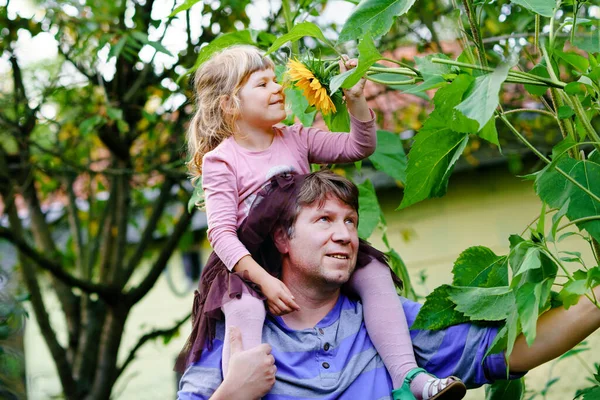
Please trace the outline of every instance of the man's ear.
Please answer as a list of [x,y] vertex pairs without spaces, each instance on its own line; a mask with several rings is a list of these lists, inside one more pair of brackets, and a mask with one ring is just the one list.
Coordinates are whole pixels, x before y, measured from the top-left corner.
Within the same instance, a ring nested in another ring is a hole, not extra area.
[[280,254],[287,254],[289,249],[288,242],[289,244],[289,239],[286,233],[282,227],[277,227],[279,228],[276,228],[273,234],[273,240],[276,247]]

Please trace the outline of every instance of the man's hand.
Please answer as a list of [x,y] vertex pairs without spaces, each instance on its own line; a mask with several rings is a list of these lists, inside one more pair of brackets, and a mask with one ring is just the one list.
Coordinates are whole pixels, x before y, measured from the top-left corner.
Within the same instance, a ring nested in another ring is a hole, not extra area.
[[276,370],[274,357],[271,354],[271,346],[267,344],[262,344],[254,348],[243,351],[241,332],[236,328],[231,326],[230,331],[230,358],[228,370],[223,382],[211,399],[246,400],[253,399],[259,399],[270,391],[275,383],[275,378]]
[[293,295],[284,283],[278,279],[269,275],[264,280],[260,282],[261,290],[267,298],[267,305],[270,313],[279,316],[287,314],[291,312],[300,310],[300,308],[296,302]]

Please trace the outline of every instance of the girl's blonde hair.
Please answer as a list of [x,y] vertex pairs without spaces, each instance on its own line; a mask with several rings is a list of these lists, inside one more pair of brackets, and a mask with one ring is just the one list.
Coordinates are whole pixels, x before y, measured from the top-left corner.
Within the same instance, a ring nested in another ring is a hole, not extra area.
[[237,45],[225,49],[215,54],[196,71],[194,79],[195,99],[197,109],[191,121],[187,134],[188,152],[190,159],[187,164],[193,182],[197,181],[202,173],[202,160],[204,155],[215,148],[225,139],[233,135],[236,128],[236,122],[240,113],[240,101],[238,97],[238,93],[251,74],[257,71],[274,68],[274,63],[255,47],[247,45]]

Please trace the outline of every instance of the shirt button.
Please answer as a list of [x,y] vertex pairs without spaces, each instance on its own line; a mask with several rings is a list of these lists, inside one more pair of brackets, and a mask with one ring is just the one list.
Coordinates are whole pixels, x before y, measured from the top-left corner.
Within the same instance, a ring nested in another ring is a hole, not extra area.
[[322,364],[323,368],[328,369],[330,366],[330,364],[326,362],[323,362]]
[[318,329],[318,330],[321,335],[325,334],[324,333],[323,329],[321,328]]
[[328,351],[330,349],[330,345],[329,343],[325,343],[324,348],[325,351]]

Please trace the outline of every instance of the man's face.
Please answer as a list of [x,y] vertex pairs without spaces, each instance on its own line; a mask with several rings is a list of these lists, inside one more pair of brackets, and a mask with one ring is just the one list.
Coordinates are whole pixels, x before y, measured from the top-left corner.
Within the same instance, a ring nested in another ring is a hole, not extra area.
[[329,197],[320,209],[317,204],[303,207],[296,219],[292,236],[282,250],[286,255],[290,273],[300,279],[310,283],[320,285],[324,284],[330,287],[337,287],[348,281],[355,267],[359,242],[357,232],[358,214],[353,208],[334,197]]

